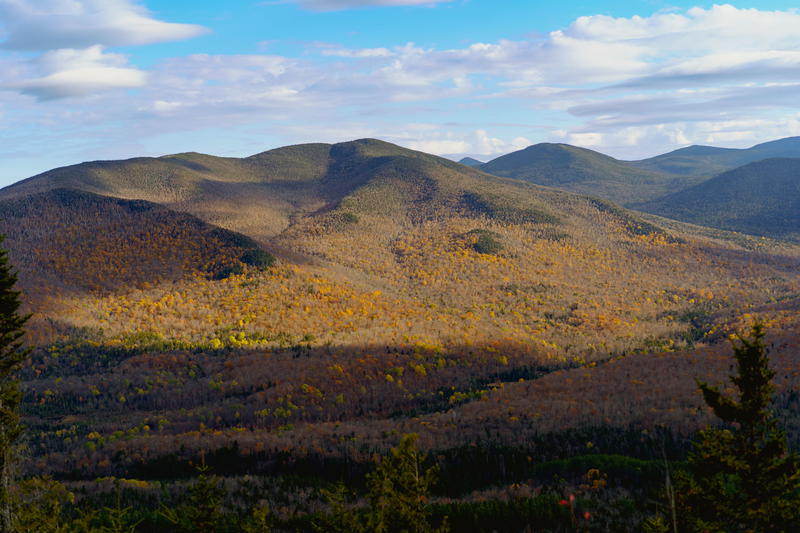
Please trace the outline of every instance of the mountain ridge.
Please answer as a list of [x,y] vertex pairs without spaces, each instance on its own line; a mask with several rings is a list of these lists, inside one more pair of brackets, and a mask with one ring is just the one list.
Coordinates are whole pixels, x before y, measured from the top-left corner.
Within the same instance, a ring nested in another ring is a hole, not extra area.
[[749,148],[740,149],[732,148],[722,148],[700,145],[694,145],[642,160],[629,161],[630,164],[643,169],[673,173],[681,175],[699,175],[712,176],[739,166],[769,158],[780,157],[800,157],[800,136],[794,136],[757,144]]
[[[757,227],[759,233],[781,238],[786,232],[774,234],[764,231],[769,225],[720,225],[710,216],[688,213],[684,207],[697,204],[688,200],[683,208],[665,207],[674,195],[699,185],[713,176],[680,175],[689,168],[723,168],[720,163],[770,154],[800,151],[800,137],[792,137],[759,144],[746,150],[694,145],[643,161],[655,161],[664,168],[677,164],[678,175],[632,167],[635,162],[621,161],[595,151],[559,143],[540,143],[473,167],[376,139],[360,139],[336,144],[310,143],[275,148],[241,158],[221,157],[193,152],[111,161],[92,161],[55,169],[33,176],[0,190],[0,199],[7,199],[58,188],[71,188],[111,197],[151,201],[177,211],[190,213],[213,225],[244,233],[266,244],[304,217],[341,210],[341,204],[360,189],[371,184],[373,208],[380,189],[386,203],[420,220],[436,216],[436,209],[478,210],[488,216],[519,217],[522,212],[537,220],[558,218],[539,200],[530,195],[546,197],[548,187],[591,196],[667,217],[674,211],[679,219],[734,231]],[[519,183],[530,183],[544,188],[527,190],[521,203],[506,194],[499,204],[490,207],[491,188],[519,187]],[[484,192],[464,195],[464,186]],[[363,207],[364,194],[356,194]]]
[[693,184],[693,179],[633,167],[627,163],[595,151],[560,143],[539,143],[518,151],[510,153],[483,164],[479,168],[488,173],[519,179],[542,185],[556,187],[582,194],[597,196],[624,205],[655,198]]
[[635,206],[644,211],[692,223],[746,233],[795,240],[800,239],[800,158],[771,158],[750,163],[726,172],[692,187],[654,201]]

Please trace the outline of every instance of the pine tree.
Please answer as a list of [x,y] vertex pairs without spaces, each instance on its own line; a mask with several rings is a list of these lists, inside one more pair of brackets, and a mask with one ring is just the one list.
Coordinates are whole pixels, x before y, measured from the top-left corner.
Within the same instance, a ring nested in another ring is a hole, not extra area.
[[789,452],[785,433],[769,409],[774,387],[771,382],[774,373],[769,367],[768,353],[765,347],[763,325],[755,324],[749,338],[739,337],[733,346],[738,372],[730,378],[738,393],[738,398],[732,398],[706,383],[698,383],[705,401],[725,424],[725,428],[709,428],[699,433],[689,458],[689,473],[680,480],[679,504],[684,528],[691,531],[718,532],[757,532],[762,533],[795,531],[800,521],[800,461],[795,453]]
[[427,502],[430,489],[436,479],[437,467],[423,468],[425,457],[417,450],[417,434],[407,434],[402,437],[398,447],[392,449],[388,455],[381,458],[374,472],[368,475],[367,481],[370,510],[368,517],[368,530],[377,533],[446,533],[449,529],[446,523],[438,527],[431,525]]
[[186,501],[181,505],[174,508],[163,506],[159,512],[167,521],[171,522],[175,530],[196,533],[213,533],[220,530],[224,521],[223,503],[226,495],[226,491],[220,479],[214,475],[209,475],[210,468],[206,465],[203,457],[200,465],[196,467],[198,475],[188,487],[186,493]]
[[[24,326],[30,315],[19,314],[20,303],[20,293],[14,289],[17,279],[16,273],[12,271],[6,251],[0,247],[0,525],[3,533],[12,532],[12,504],[9,491],[11,483],[13,463],[13,448],[22,431],[19,409],[22,397],[15,374],[18,367],[27,357],[29,351],[22,348],[21,338],[24,333]],[[0,235],[0,243],[5,238]]]

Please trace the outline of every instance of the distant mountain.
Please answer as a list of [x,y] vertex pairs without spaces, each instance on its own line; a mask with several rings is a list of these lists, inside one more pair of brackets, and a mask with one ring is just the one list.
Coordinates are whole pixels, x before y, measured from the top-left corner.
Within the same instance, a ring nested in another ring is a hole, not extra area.
[[218,157],[196,153],[186,153],[154,158],[137,158],[120,161],[94,161],[55,169],[22,181],[0,191],[0,200],[58,188],[76,189],[106,196],[155,202],[180,211],[189,212],[212,224],[248,233],[261,240],[279,232],[289,225],[289,216],[299,211],[317,209],[322,205],[309,182],[319,179],[327,170],[331,145],[310,144],[281,148],[243,159]]
[[638,168],[624,162],[594,151],[565,144],[541,143],[497,158],[480,166],[481,170],[491,174],[529,181],[534,183],[607,199],[624,205],[650,200],[695,184],[697,179]]
[[484,164],[484,163],[476,159],[469,157],[464,157],[458,162],[461,164],[472,167],[477,167]]
[[702,225],[758,235],[800,240],[800,158],[774,158],[748,164],[727,172],[693,187],[662,198],[634,206],[638,209],[666,217]]
[[0,200],[17,198],[56,189],[75,189],[106,196],[155,202],[174,210],[188,212],[209,223],[237,231],[262,241],[276,237],[302,217],[324,215],[346,204],[365,213],[391,209],[394,217],[409,216],[417,220],[442,215],[438,210],[479,212],[485,216],[521,219],[552,218],[546,205],[523,184],[488,175],[447,159],[408,149],[374,139],[363,139],[339,144],[309,144],[284,147],[240,159],[188,153],[152,158],[138,158],[121,161],[95,161],[51,170],[0,190]]
[[747,149],[733,149],[694,145],[648,159],[630,162],[631,165],[648,170],[683,175],[710,176],[750,163],[770,158],[800,158],[800,137],[790,137],[756,145]]

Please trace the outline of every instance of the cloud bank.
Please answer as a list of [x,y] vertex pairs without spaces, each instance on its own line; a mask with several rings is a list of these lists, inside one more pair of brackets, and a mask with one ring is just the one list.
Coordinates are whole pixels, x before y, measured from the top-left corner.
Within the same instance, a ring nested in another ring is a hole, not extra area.
[[[158,22],[140,7],[126,0],[43,0],[34,8],[20,8],[22,1],[0,0],[0,17],[10,37],[0,45],[7,50],[24,48],[41,52],[34,60],[0,56],[6,77],[5,88],[55,105],[58,98],[70,97],[70,116],[102,124],[125,124],[116,135],[119,141],[133,137],[239,127],[268,135],[278,144],[312,141],[338,141],[352,137],[378,136],[410,147],[447,155],[492,156],[544,140],[574,143],[632,159],[692,143],[743,146],[773,138],[800,134],[800,116],[796,104],[800,83],[800,12],[740,9],[727,4],[623,19],[599,15],[578,18],[569,26],[536,38],[472,43],[444,50],[410,43],[358,49],[332,44],[309,43],[304,53],[294,57],[267,54],[233,55],[196,54],[164,60],[146,72],[130,66],[126,57],[109,51],[113,46],[182,38],[203,32],[198,26]],[[384,5],[424,5],[433,3],[414,0],[332,1],[296,0],[306,8],[319,10]],[[55,20],[55,11],[90,13],[87,35],[71,30],[77,22]],[[112,37],[115,20],[139,21]],[[24,26],[43,28],[37,40],[17,30]],[[123,98],[114,88],[139,88]],[[78,97],[103,98],[80,107]]]
[[25,52],[41,52],[40,56],[29,62],[25,78],[5,83],[5,87],[15,89],[43,100],[86,96],[111,89],[143,86],[147,78],[144,72],[128,66],[126,56],[103,52],[106,47],[142,45],[189,38],[205,33],[205,29],[197,25],[169,23],[153,19],[144,8],[127,0],[38,0],[34,1],[14,0],[0,0],[0,23],[6,38],[0,43],[0,49]]
[[120,46],[139,45],[185,39],[199,35],[208,31],[198,25],[169,23],[153,19],[144,8],[127,0],[39,0],[26,2],[18,0],[0,0],[0,19],[8,36],[0,45],[5,49],[42,51],[63,48],[81,48],[100,44],[106,46]]

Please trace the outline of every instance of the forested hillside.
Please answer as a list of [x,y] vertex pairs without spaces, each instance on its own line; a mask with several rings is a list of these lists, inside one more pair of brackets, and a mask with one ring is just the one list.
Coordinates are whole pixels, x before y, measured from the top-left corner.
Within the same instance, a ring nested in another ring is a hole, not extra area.
[[[21,467],[25,475],[49,473],[78,495],[76,509],[135,505],[125,520],[141,520],[140,531],[175,531],[161,505],[189,506],[207,474],[198,475],[198,464],[221,477],[218,531],[240,531],[268,506],[269,523],[279,531],[308,531],[336,506],[331,494],[339,480],[361,495],[348,500],[364,507],[365,475],[375,468],[373,454],[387,454],[407,433],[417,433],[419,446],[440,469],[428,511],[440,519],[446,513],[461,530],[507,530],[529,523],[550,524],[550,531],[570,530],[573,513],[558,502],[577,493],[583,522],[598,530],[633,530],[654,512],[650,502],[659,498],[664,455],[677,466],[685,459],[692,432],[712,419],[695,390],[695,378],[720,383],[727,377],[730,360],[727,335],[745,330],[757,318],[767,323],[777,373],[779,412],[796,447],[800,360],[797,359],[800,248],[778,241],[659,222],[605,201],[493,175],[444,159],[370,139],[334,145],[297,145],[243,159],[222,159],[193,153],[123,162],[90,163],[42,174],[0,192],[1,230],[18,270],[27,308],[34,312],[28,336],[35,349],[22,373],[28,454]],[[491,520],[502,508],[508,529]]]
[[594,151],[564,144],[541,143],[495,159],[480,166],[481,170],[489,173],[603,198],[623,205],[650,200],[695,184],[700,179],[689,176],[677,176],[656,170],[642,169]]
[[800,159],[783,159],[765,159],[724,173],[716,177],[686,190],[637,206],[643,210],[663,216],[701,225],[721,228],[750,234],[775,237],[797,241],[800,237]]

